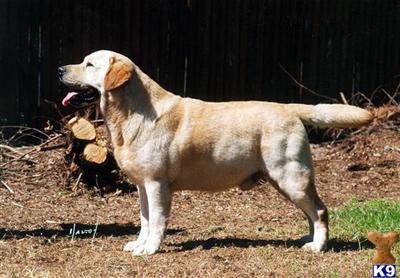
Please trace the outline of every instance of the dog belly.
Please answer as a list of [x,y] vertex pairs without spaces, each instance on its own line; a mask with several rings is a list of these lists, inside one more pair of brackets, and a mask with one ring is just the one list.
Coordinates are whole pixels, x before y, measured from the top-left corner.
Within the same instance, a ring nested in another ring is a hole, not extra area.
[[241,167],[229,165],[200,165],[203,163],[197,163],[191,167],[182,167],[181,170],[171,183],[171,189],[175,191],[180,190],[216,191],[221,191],[238,186],[245,180],[260,169],[254,165],[243,163]]

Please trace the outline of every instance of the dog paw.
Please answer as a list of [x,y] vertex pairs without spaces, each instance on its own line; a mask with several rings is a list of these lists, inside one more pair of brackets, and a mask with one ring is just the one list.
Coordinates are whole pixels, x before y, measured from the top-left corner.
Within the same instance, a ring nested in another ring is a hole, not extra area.
[[132,254],[135,256],[142,256],[147,255],[145,251],[145,244],[138,246],[133,250],[132,249]]
[[147,241],[145,244],[138,246],[132,251],[134,256],[139,256],[152,255],[156,253],[159,249],[160,245],[160,241]]
[[321,244],[313,242],[309,242],[305,244],[304,244],[302,248],[306,250],[308,250],[314,252],[321,252],[325,250],[326,249],[326,245],[325,244]]
[[145,243],[146,242],[135,240],[137,241],[131,241],[129,242],[124,246],[123,251],[130,252],[134,252],[134,250],[139,249],[139,247],[144,245]]

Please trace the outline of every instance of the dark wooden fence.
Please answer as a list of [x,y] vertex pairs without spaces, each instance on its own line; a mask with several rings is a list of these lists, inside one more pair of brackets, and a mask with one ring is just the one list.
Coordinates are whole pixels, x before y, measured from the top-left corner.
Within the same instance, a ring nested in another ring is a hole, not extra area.
[[254,99],[287,102],[301,102],[312,103],[325,101],[300,89],[281,69],[280,65],[306,86],[321,94],[337,98],[340,90],[348,97],[358,90],[369,95],[377,87],[382,85],[389,89],[397,84],[400,71],[400,0],[184,0],[25,0],[0,0],[0,119],[2,124],[37,124],[44,117],[55,116],[54,109],[43,101],[47,99],[59,103],[65,93],[57,79],[56,69],[60,65],[80,62],[86,54],[99,49],[111,49],[131,57],[142,69],[166,88],[179,94],[209,100],[241,100]]

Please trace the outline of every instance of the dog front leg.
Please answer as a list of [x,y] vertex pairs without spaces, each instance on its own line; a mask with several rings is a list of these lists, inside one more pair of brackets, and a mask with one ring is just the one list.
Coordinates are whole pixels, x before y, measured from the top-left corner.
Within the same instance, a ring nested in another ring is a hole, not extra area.
[[149,255],[153,254],[159,250],[160,246],[165,234],[170,211],[172,194],[171,193],[169,186],[166,182],[154,181],[146,181],[144,187],[145,185],[146,196],[147,194],[149,217],[149,227],[148,236],[144,245],[140,248],[135,249],[133,252],[134,255]]
[[134,252],[136,250],[143,250],[145,244],[148,236],[149,234],[149,209],[148,200],[145,187],[141,186],[137,186],[139,198],[140,206],[140,217],[141,227],[138,238],[134,241],[131,241],[126,244],[123,250],[126,251]]

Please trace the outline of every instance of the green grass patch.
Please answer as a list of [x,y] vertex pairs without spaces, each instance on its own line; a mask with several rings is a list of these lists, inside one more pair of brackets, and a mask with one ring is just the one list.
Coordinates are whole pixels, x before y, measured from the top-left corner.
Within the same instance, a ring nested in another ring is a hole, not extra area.
[[330,227],[332,237],[347,239],[365,239],[368,232],[373,231],[386,232],[391,231],[400,232],[400,202],[396,202],[383,199],[376,199],[364,202],[354,199],[343,207],[336,209],[330,210]]

